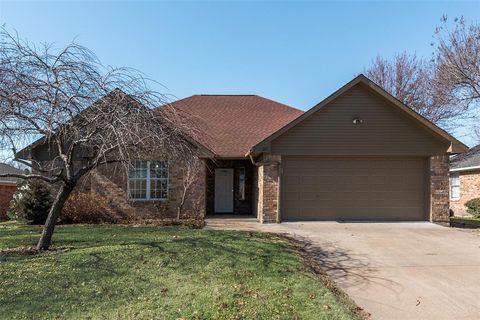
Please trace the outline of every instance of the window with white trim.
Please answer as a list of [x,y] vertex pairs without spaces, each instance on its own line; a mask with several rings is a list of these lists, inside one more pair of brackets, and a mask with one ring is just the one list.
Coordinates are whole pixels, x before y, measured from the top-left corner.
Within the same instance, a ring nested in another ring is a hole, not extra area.
[[158,161],[134,160],[129,168],[128,179],[128,191],[129,199],[136,200],[166,200],[168,196],[168,166],[167,161]]
[[453,200],[458,200],[460,197],[460,182],[459,173],[457,172],[451,172],[450,175],[450,199]]

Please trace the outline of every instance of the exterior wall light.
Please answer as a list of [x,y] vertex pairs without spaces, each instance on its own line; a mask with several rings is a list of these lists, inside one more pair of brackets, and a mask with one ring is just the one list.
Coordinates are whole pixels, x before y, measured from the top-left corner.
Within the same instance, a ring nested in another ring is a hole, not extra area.
[[357,117],[353,119],[352,122],[354,124],[361,124],[363,123],[363,119]]

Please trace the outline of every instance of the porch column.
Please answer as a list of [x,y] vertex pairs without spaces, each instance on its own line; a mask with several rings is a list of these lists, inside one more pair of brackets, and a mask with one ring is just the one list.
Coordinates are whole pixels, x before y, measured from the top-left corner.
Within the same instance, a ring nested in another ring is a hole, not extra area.
[[258,167],[258,218],[261,223],[271,223],[280,222],[279,213],[279,171],[281,163],[281,156],[277,155],[264,155],[261,161],[264,164]]
[[445,154],[431,157],[429,162],[430,166],[430,222],[449,222],[449,156]]

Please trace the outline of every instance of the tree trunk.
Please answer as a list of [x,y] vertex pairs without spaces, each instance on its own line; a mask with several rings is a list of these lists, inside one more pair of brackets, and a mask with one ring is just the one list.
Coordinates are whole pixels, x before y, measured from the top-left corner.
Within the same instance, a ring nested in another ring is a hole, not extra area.
[[73,189],[71,186],[63,184],[60,188],[57,194],[50,210],[44,226],[42,234],[37,245],[37,250],[48,250],[50,246],[52,237],[58,217],[60,214],[66,201]]
[[185,186],[184,189],[182,196],[181,201],[177,209],[177,220],[179,220],[181,219],[181,215],[183,210],[183,205],[184,207],[186,197],[187,189]]

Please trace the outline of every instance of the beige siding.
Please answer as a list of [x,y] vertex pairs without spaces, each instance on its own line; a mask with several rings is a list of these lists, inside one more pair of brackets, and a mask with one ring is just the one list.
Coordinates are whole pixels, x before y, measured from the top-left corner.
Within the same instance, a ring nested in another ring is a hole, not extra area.
[[[271,153],[285,155],[358,155],[425,156],[445,153],[449,144],[439,140],[414,120],[408,118],[389,102],[367,88],[362,84],[358,84],[306,119],[275,139],[271,143]],[[363,120],[362,124],[354,125],[351,121],[357,117]]]
[[426,220],[426,202],[427,158],[327,158],[287,157],[282,160],[283,172],[282,181],[281,216],[282,220]]

